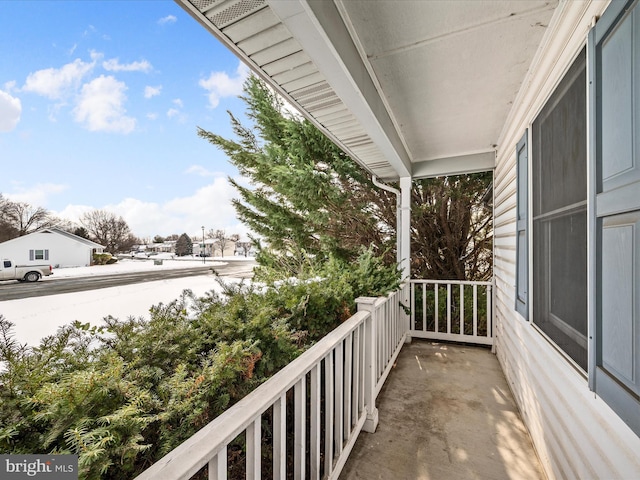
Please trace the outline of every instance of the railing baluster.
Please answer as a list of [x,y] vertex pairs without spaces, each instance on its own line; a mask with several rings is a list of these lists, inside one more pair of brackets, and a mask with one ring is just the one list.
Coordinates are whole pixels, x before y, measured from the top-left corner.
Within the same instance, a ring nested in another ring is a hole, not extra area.
[[360,327],[354,330],[353,337],[353,358],[354,360],[352,386],[353,384],[352,403],[352,407],[353,423],[357,423],[360,416],[360,411],[359,407],[360,403],[361,391],[360,385],[362,376],[360,371],[361,359]]
[[410,283],[410,305],[411,309],[410,314],[410,329],[415,330],[416,328],[416,322],[415,311],[417,307],[416,302],[417,304],[416,295],[416,287],[415,283]]
[[310,476],[312,480],[320,480],[320,444],[321,396],[321,385],[320,362],[311,369],[310,376]]
[[328,476],[333,470],[334,448],[334,432],[333,428],[334,410],[334,368],[333,351],[330,351],[325,358],[325,476]]
[[358,328],[359,334],[360,344],[359,349],[360,359],[359,388],[360,392],[359,399],[359,407],[358,409],[359,415],[364,411],[365,399],[365,376],[366,372],[365,355],[366,346],[365,341],[365,325],[364,323]]
[[246,476],[247,480],[261,480],[261,416],[259,416],[246,428]]
[[449,284],[451,283],[447,284],[447,333],[450,334],[452,333],[451,324],[451,284]]
[[434,309],[435,319],[435,332],[439,332],[439,285],[436,281],[436,283],[434,283],[434,301],[435,305]]
[[399,304],[398,299],[396,294],[393,294],[389,302],[387,302],[388,306],[388,312],[391,322],[392,330],[392,334],[391,347],[390,351],[393,352],[398,342],[398,316]]
[[376,331],[380,333],[376,337],[376,341],[375,343],[376,347],[375,358],[376,359],[375,366],[375,377],[376,383],[379,378],[381,370],[382,359],[383,351],[383,326],[381,320],[381,316],[378,307],[374,305],[374,309],[372,313],[374,319],[374,323],[376,323]]
[[334,451],[336,456],[339,456],[342,451],[343,446],[342,427],[344,419],[343,413],[343,371],[344,367],[343,348],[343,342],[340,342],[335,348],[335,399],[334,406],[335,410],[334,437]]
[[377,305],[376,310],[376,317],[378,324],[378,330],[379,334],[378,337],[379,339],[380,349],[377,355],[378,363],[378,370],[376,378],[376,382],[378,381],[384,369],[384,364],[386,357],[386,325],[383,308]]
[[473,335],[475,338],[478,334],[478,328],[477,320],[478,320],[477,316],[478,312],[477,299],[477,293],[478,285],[474,283],[473,288]]
[[352,370],[352,333],[345,340],[346,345],[345,352],[344,370],[345,369],[344,409],[345,414],[344,419],[343,434],[345,439],[349,438],[351,427],[351,392]]
[[227,448],[225,445],[208,463],[208,480],[227,480]]
[[280,397],[275,402],[273,406],[273,479],[278,480],[286,477],[286,393],[282,393]]
[[306,413],[305,409],[306,401],[306,376],[304,376],[294,385],[294,404],[295,404],[294,419],[294,478],[304,480],[305,476],[305,461],[306,441],[305,437],[306,423]]
[[464,284],[460,284],[459,288],[460,302],[460,328],[459,332],[460,334],[464,334]]
[[[427,331],[427,317],[428,319],[427,312],[427,284],[423,282],[422,287],[422,331],[425,332]],[[412,310],[417,306],[412,305]],[[412,327],[415,329],[415,325]]]
[[383,347],[383,351],[380,357],[380,366],[378,378],[379,379],[385,369],[386,363],[389,357],[389,345],[390,341],[389,334],[389,318],[387,315],[387,308],[388,302],[386,302],[378,308],[380,313],[378,315],[380,319],[381,327],[380,331],[381,333],[381,339]]

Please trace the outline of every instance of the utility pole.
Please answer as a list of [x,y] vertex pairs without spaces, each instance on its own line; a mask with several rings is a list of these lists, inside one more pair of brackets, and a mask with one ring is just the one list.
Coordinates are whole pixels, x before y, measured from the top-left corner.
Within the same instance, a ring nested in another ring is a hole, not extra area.
[[202,248],[201,253],[203,261],[203,265],[205,263],[206,259],[205,254],[206,256],[205,243],[205,231],[204,233],[205,228],[206,227],[202,226]]

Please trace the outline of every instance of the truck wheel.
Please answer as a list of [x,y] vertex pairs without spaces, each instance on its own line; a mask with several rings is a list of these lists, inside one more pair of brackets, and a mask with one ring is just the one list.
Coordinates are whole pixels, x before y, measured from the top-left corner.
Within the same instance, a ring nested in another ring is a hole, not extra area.
[[24,280],[28,282],[35,282],[39,280],[40,276],[37,272],[29,272],[24,276]]

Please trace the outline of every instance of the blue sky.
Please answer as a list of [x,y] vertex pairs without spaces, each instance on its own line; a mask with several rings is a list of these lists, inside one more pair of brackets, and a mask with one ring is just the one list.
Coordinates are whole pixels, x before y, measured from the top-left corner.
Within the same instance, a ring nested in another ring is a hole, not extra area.
[[237,221],[230,199],[236,195],[226,176],[239,177],[237,172],[220,151],[196,135],[196,126],[231,137],[227,109],[240,116],[246,107],[237,97],[249,70],[234,56],[172,0],[83,1],[1,0],[0,9],[0,192],[7,198],[46,208],[55,214],[75,221],[86,210],[104,209],[123,216],[138,237],[187,232],[193,236],[205,229],[224,229],[229,233],[245,234],[247,229]]

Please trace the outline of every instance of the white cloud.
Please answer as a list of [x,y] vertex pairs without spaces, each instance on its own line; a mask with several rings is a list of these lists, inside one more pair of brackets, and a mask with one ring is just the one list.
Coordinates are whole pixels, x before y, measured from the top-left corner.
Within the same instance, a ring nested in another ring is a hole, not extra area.
[[145,60],[123,64],[119,63],[119,58],[115,58],[104,61],[102,65],[105,70],[110,71],[119,72],[123,71],[127,72],[138,71],[147,73],[153,69],[151,63]]
[[10,93],[16,90],[16,81],[7,81],[9,82],[5,82],[4,87],[3,87],[6,93]]
[[152,120],[156,120],[158,118],[158,114],[156,113],[149,113],[145,116],[149,119]]
[[171,108],[167,112],[167,117],[171,118],[176,116],[180,114],[179,110]]
[[95,210],[96,208],[86,205],[67,205],[62,211],[56,212],[51,212],[57,217],[69,220],[78,224],[80,223],[80,219],[84,213]]
[[94,63],[94,64],[100,61],[104,56],[105,55],[101,53],[94,50],[91,50],[90,52],[90,56]]
[[222,98],[241,95],[242,91],[242,86],[249,74],[249,68],[240,62],[234,77],[230,77],[226,72],[212,72],[207,79],[201,79],[198,84],[207,91],[207,95],[209,102],[210,108],[216,108]]
[[122,216],[127,222],[134,234],[140,237],[151,237],[155,235],[164,235],[186,233],[190,234],[201,231],[201,226],[205,226],[205,230],[214,229],[224,229],[229,233],[236,233],[246,236],[247,230],[237,219],[230,199],[237,198],[237,192],[224,177],[214,179],[212,183],[199,189],[191,196],[174,199],[162,204],[147,202],[132,198],[128,198],[115,205],[108,205],[103,208]]
[[22,89],[24,91],[35,93],[54,100],[60,99],[78,87],[83,79],[95,67],[95,62],[89,63],[84,62],[77,58],[74,62],[67,64],[58,69],[54,68],[45,69],[37,71],[28,75],[26,82]]
[[22,107],[20,99],[12,96],[10,94],[0,90],[0,132],[8,132],[14,130],[21,118]]
[[223,172],[211,171],[200,165],[192,165],[186,169],[184,173],[189,174],[194,174],[199,176],[206,177],[224,176]]
[[68,189],[68,186],[63,184],[45,183],[39,183],[26,188],[19,185],[14,187],[16,191],[12,192],[4,192],[4,196],[14,202],[25,202],[35,207],[40,207],[47,204],[49,196],[58,194]]
[[144,98],[152,98],[152,97],[160,95],[162,88],[162,86],[146,86],[144,90]]
[[182,108],[184,106],[183,101],[179,98],[172,100],[172,103],[180,108]]
[[176,22],[178,18],[173,15],[168,15],[164,17],[159,19],[157,23],[160,25],[172,24]]
[[97,32],[97,30],[93,25],[89,25],[85,31],[83,32],[83,36],[89,36],[92,34]]
[[77,106],[74,111],[76,121],[83,124],[89,131],[102,131],[122,133],[129,133],[134,130],[136,123],[135,119],[126,115],[124,104],[126,100],[125,91],[127,87],[123,82],[117,81],[113,76],[101,76],[84,85],[81,91]]
[[[247,238],[248,228],[238,221],[231,200],[238,197],[237,191],[225,178],[219,177],[214,179],[212,183],[197,190],[193,195],[172,199],[162,204],[153,202],[147,202],[133,198],[127,198],[118,203],[103,206],[69,205],[61,212],[51,212],[60,217],[77,222],[83,213],[96,209],[103,209],[123,217],[129,226],[133,234],[142,238],[152,237],[156,235],[164,235],[185,233],[192,235],[200,232],[203,225],[207,231],[211,229],[223,229],[230,234],[239,233],[243,238]],[[239,176],[236,181],[243,185],[248,185],[247,180]]]

